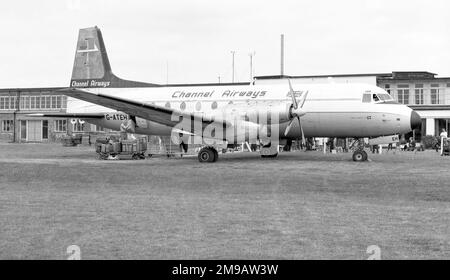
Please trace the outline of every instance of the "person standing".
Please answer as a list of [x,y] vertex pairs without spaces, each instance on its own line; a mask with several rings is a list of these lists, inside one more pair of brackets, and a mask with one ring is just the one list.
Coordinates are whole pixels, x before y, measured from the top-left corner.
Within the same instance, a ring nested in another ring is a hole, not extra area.
[[441,134],[440,133],[441,143],[441,156],[445,155],[444,154],[444,141],[446,141],[448,137],[448,134],[445,128],[443,128]]

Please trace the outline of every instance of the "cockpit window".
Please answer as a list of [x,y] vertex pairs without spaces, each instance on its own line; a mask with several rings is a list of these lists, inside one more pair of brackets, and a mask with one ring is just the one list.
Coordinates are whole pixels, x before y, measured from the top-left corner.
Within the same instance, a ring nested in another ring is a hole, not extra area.
[[365,103],[370,103],[372,101],[371,94],[363,94],[363,98],[362,102]]
[[393,101],[393,99],[389,94],[385,93],[364,93],[362,102],[365,103],[373,103],[371,102],[377,103],[391,101]]
[[387,101],[391,101],[393,100],[391,96],[389,94],[385,93],[380,93],[376,94],[376,95],[378,99],[379,100],[375,99],[375,93],[374,96],[374,101],[380,101],[384,102]]

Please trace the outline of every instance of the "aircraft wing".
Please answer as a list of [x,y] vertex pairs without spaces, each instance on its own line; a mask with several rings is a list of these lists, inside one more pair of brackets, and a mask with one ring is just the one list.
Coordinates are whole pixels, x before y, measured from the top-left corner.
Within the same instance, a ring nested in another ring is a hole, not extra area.
[[28,114],[28,116],[35,117],[42,117],[61,118],[67,118],[86,119],[100,119],[104,117],[106,115],[103,113],[34,113],[32,114]]
[[184,118],[189,118],[193,121],[201,121],[203,126],[215,123],[218,125],[223,125],[224,123],[228,126],[231,124],[220,120],[213,120],[212,118],[203,116],[198,114],[194,114],[181,111],[152,104],[139,102],[132,100],[99,93],[94,93],[78,89],[69,88],[58,91],[68,96],[92,103],[111,108],[125,113],[172,127],[176,126],[181,120],[177,117],[173,118],[173,116],[181,116]]

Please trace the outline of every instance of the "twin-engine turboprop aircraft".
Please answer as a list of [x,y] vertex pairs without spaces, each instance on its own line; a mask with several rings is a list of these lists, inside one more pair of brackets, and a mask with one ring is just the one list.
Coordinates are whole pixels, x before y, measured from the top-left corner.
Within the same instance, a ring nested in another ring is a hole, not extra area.
[[[77,118],[115,130],[120,130],[120,125],[127,120],[133,125],[127,127],[130,132],[148,135],[171,136],[174,141],[200,144],[204,146],[199,153],[199,162],[214,162],[218,159],[217,144],[237,144],[245,142],[264,144],[260,154],[265,157],[277,156],[279,143],[287,143],[300,138],[304,142],[306,137],[335,137],[356,138],[375,137],[407,133],[420,125],[421,121],[418,114],[406,106],[396,103],[386,91],[375,86],[363,84],[292,85],[288,79],[285,85],[237,85],[233,84],[192,86],[174,85],[168,86],[123,80],[115,76],[112,72],[101,32],[97,27],[80,29],[70,87],[60,91],[70,97],[66,114],[39,114],[39,116]],[[361,147],[354,151],[353,158],[356,162],[367,160],[367,155]]]

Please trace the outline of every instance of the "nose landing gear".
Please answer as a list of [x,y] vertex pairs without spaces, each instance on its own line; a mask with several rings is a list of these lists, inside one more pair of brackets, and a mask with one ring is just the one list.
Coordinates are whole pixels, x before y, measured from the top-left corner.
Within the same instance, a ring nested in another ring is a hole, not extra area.
[[369,160],[368,159],[368,155],[366,151],[364,151],[364,140],[362,139],[355,139],[355,141],[350,145],[350,149],[353,150],[353,155],[352,157],[353,161],[357,162],[361,162]]
[[369,160],[368,159],[368,155],[365,151],[361,150],[357,150],[356,152],[355,150],[352,157],[353,161],[360,162]]

